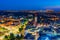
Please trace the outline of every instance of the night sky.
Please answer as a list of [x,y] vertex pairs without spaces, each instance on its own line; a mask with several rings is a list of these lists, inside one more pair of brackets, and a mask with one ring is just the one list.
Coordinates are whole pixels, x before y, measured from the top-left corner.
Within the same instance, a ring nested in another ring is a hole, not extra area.
[[51,9],[60,8],[60,0],[0,0],[0,10],[34,10],[47,9]]

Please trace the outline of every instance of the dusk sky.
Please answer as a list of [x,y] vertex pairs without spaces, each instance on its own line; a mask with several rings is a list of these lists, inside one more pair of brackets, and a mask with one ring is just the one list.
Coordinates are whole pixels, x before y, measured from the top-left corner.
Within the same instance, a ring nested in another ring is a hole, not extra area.
[[0,10],[35,10],[46,9],[59,8],[60,8],[60,0],[0,0]]

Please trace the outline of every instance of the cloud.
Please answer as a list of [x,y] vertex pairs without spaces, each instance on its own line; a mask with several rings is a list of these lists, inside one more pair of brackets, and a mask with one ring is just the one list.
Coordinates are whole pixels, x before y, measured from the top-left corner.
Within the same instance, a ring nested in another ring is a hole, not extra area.
[[50,8],[48,9],[53,8],[60,8],[60,6],[48,6],[44,8]]

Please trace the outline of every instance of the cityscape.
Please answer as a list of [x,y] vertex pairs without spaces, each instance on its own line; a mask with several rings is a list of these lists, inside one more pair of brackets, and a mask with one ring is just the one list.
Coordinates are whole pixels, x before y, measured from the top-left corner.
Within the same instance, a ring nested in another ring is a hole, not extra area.
[[0,10],[0,40],[60,40],[60,12],[56,12],[53,10],[25,10],[15,11],[11,10],[13,11],[7,10],[2,10],[4,11]]

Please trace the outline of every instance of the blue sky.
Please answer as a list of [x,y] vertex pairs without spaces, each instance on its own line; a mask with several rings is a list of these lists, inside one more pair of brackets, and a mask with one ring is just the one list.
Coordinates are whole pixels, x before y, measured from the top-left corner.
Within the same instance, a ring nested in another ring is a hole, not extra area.
[[54,8],[60,8],[60,0],[0,0],[0,10],[37,10],[44,9],[48,9],[51,8],[49,9]]

